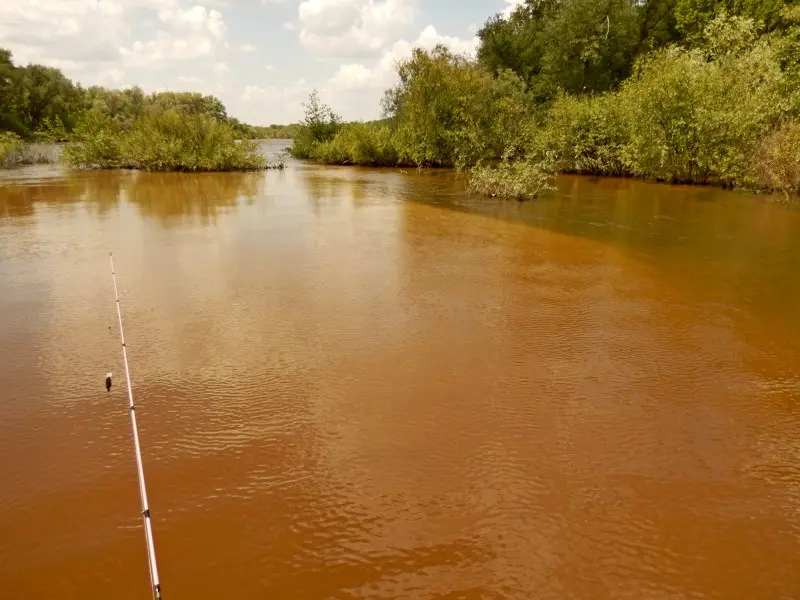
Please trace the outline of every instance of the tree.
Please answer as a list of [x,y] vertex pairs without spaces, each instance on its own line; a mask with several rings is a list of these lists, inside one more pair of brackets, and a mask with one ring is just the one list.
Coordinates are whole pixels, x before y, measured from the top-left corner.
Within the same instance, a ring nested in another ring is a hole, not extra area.
[[642,42],[645,36],[659,35],[658,45],[670,37],[669,4],[672,0],[527,0],[508,16],[498,15],[490,19],[478,33],[481,42],[477,53],[480,63],[494,73],[508,68],[522,78],[539,101],[551,100],[560,89],[572,93],[610,90],[629,75],[637,54],[647,46]]
[[75,117],[83,103],[83,92],[56,68],[33,64],[20,69],[15,81],[16,110],[19,120],[30,134],[39,129],[45,119],[58,117],[68,130],[72,128]]
[[701,35],[707,26],[717,16],[724,13],[729,15],[746,17],[754,21],[758,30],[765,31],[771,31],[781,26],[784,22],[782,18],[782,12],[785,6],[795,4],[794,0],[677,0],[675,7],[675,14],[677,27],[683,38],[690,41]]

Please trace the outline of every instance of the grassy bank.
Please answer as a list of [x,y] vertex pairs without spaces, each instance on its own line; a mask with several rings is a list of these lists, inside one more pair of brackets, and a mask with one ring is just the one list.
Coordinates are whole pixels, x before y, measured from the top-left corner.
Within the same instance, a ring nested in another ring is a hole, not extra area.
[[[291,150],[294,156],[324,163],[381,166],[444,166],[469,171],[472,192],[527,199],[548,188],[552,173],[568,172],[607,176],[632,176],[673,183],[712,184],[733,188],[784,192],[788,196],[800,193],[800,6],[779,7],[780,26],[770,29],[754,18],[720,12],[707,19],[704,27],[684,39],[643,50],[605,80],[577,89],[562,72],[544,78],[542,57],[528,58],[540,72],[532,74],[521,68],[491,68],[486,59],[486,44],[493,40],[485,28],[478,60],[464,58],[440,46],[429,52],[418,49],[397,67],[398,85],[386,92],[383,103],[385,121],[345,124],[314,95],[306,108],[306,118]],[[532,7],[547,4],[526,2],[513,18],[560,27],[555,16],[535,13]],[[607,32],[596,39],[598,44],[610,43],[615,33],[609,23]],[[610,3],[638,12],[649,3],[625,3]],[[581,1],[559,3],[556,12]],[[579,67],[559,63],[558,70]],[[558,76],[564,81],[547,88]]]

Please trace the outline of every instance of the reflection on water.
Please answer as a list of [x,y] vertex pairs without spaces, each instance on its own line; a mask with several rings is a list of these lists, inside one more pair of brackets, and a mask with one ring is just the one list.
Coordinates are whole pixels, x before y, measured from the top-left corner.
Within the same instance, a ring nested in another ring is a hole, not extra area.
[[107,171],[103,172],[79,172],[67,173],[56,181],[33,185],[12,181],[0,188],[0,216],[29,216],[34,214],[37,203],[60,210],[69,210],[72,204],[78,203],[90,210],[102,214],[118,205],[123,195],[126,200],[140,209],[143,214],[166,220],[174,217],[195,218],[204,221],[213,220],[220,210],[235,206],[239,201],[252,202],[261,192],[265,177],[264,173],[226,173],[216,174],[148,173]]
[[[24,590],[22,598],[147,598],[147,575],[107,253],[115,253],[162,580],[175,598],[707,598],[793,598],[800,587],[798,564],[800,337],[797,322],[800,219],[794,210],[720,190],[656,186],[633,181],[564,178],[554,195],[524,205],[468,199],[463,180],[452,173],[329,168],[293,163],[286,172],[201,175],[187,174],[18,172],[0,182],[0,474],[0,589]],[[110,395],[102,384],[108,369],[118,375]]]

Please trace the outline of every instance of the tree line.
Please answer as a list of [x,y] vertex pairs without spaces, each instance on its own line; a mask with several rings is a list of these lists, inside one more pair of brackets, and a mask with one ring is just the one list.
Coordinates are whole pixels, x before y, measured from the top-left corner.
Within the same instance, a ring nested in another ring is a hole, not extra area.
[[41,144],[28,144],[24,141],[68,142],[61,156],[68,165],[84,168],[135,168],[153,170],[248,170],[268,167],[254,140],[295,136],[299,125],[251,126],[229,116],[223,103],[214,96],[190,92],[161,92],[146,94],[139,87],[117,90],[96,86],[85,88],[73,82],[58,69],[35,64],[22,67],[14,64],[10,51],[0,49],[0,166],[54,161],[59,155]]
[[38,64],[23,66],[15,65],[11,51],[0,47],[0,132],[10,132],[26,140],[41,138],[65,142],[88,110],[107,116],[124,125],[129,125],[139,117],[160,114],[170,109],[189,115],[205,115],[229,124],[239,137],[246,139],[292,137],[299,125],[251,126],[229,116],[223,103],[214,96],[190,92],[161,92],[146,94],[138,86],[120,90],[94,86],[85,88],[69,79],[58,69]]
[[800,188],[800,4],[795,0],[526,0],[509,15],[492,16],[478,32],[480,44],[475,58],[457,55],[440,46],[429,52],[419,49],[397,65],[398,84],[385,93],[382,104],[385,119],[381,122],[345,124],[315,95],[306,106],[305,129],[295,137],[294,155],[335,164],[445,166],[471,170],[471,185],[477,192],[523,198],[532,197],[549,186],[549,176],[556,172],[645,177],[670,182],[703,183],[798,192]]

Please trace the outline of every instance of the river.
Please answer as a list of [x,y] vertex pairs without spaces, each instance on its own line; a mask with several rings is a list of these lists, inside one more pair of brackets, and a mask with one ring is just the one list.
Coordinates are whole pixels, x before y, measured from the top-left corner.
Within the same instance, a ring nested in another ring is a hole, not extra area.
[[[108,251],[114,252],[162,584],[166,600],[297,598],[800,599],[800,211],[760,198],[709,188],[674,187],[627,180],[562,177],[554,194],[523,204],[469,198],[453,173],[331,168],[292,163],[286,171],[242,174],[67,173],[44,165],[0,174],[0,597],[30,599],[147,599],[149,581]],[[105,371],[115,373],[111,393],[103,388]]]

